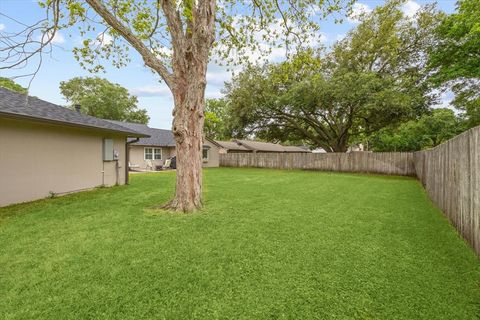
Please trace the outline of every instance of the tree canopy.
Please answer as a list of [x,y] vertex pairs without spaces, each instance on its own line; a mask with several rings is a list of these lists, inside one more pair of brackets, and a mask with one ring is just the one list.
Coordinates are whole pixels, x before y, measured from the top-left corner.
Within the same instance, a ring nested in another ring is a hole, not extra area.
[[331,51],[325,54],[307,50],[282,63],[249,68],[234,78],[225,88],[226,98],[229,104],[229,114],[233,117],[234,135],[241,136],[252,134],[263,139],[280,141],[301,140],[314,147],[321,147],[330,152],[345,152],[352,138],[370,134],[382,128],[415,118],[426,112],[434,99],[427,94],[430,88],[426,78],[426,64],[424,58],[426,45],[432,40],[433,31],[439,23],[441,15],[433,6],[425,6],[413,19],[404,15],[400,9],[401,1],[390,1],[385,6],[376,8],[371,14],[363,17],[361,23],[342,40],[336,43]]
[[137,97],[130,95],[127,89],[119,85],[98,77],[87,77],[85,78],[77,77],[60,83],[60,89],[62,94],[70,104],[69,106],[72,110],[76,105],[80,105],[82,112],[89,115],[104,119],[133,122],[147,124],[149,120],[146,109],[139,109],[137,105],[138,102]]
[[480,0],[461,0],[457,2],[457,12],[447,16],[445,18],[436,30],[436,41],[429,54],[429,66],[432,71],[431,81],[438,85],[443,85],[444,89],[451,88],[456,96],[452,103],[455,107],[464,112],[464,117],[466,118],[468,126],[472,127],[480,124],[480,11]]
[[213,139],[222,140],[229,139],[233,136],[229,131],[230,127],[228,121],[229,121],[227,101],[222,98],[218,99],[207,99],[205,109],[205,124],[204,131],[206,136]]
[[406,122],[395,128],[385,128],[373,134],[371,139],[372,149],[375,151],[417,151],[434,147],[452,138],[462,132],[464,128],[460,118],[458,118],[451,109],[442,108],[432,110],[432,112],[424,115],[417,120],[411,120]]

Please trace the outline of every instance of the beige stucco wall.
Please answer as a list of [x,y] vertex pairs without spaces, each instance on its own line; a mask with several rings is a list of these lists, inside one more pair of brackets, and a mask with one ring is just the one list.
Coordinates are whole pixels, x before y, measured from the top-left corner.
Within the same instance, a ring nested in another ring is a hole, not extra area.
[[[57,125],[32,122],[22,120],[0,119],[0,206],[29,201],[47,197],[50,192],[61,194],[93,188],[103,184],[109,186],[125,183],[125,137],[119,135],[87,129],[68,127]],[[103,138],[109,138],[114,139],[114,149],[119,152],[119,161],[104,162],[102,152]]]
[[211,147],[208,151],[208,158],[207,160],[203,160],[203,167],[219,167],[219,154],[220,150],[218,146],[207,140],[205,140],[203,145],[207,145]]
[[[132,145],[129,147],[130,151],[129,156],[129,160],[130,164],[140,166],[133,169],[147,170],[148,166],[147,167],[148,160],[144,160],[144,148],[157,148],[159,147],[147,146]],[[150,160],[154,166],[160,165],[163,166],[165,160],[175,155],[175,147],[161,147],[162,153],[162,160]]]

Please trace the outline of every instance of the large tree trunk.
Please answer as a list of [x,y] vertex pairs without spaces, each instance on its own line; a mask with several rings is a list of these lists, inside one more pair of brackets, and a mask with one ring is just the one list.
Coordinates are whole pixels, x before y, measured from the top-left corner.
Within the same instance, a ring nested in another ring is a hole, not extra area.
[[182,212],[194,212],[202,207],[202,156],[206,76],[207,67],[210,49],[213,43],[214,37],[215,0],[199,2],[190,21],[186,21],[186,30],[181,26],[177,13],[171,11],[173,7],[166,7],[166,16],[170,17],[169,26],[172,35],[173,51],[172,67],[173,71],[173,78],[169,86],[174,96],[173,124],[173,132],[176,143],[177,168],[175,197],[162,207],[167,209]]
[[204,95],[206,83],[205,71],[201,70],[206,67],[198,66],[194,67],[200,69],[184,77],[177,78],[175,89],[173,89],[174,101],[174,112],[173,131],[176,143],[176,160],[177,164],[175,197],[168,203],[163,208],[181,212],[193,212],[201,208],[202,204],[202,158],[204,115]]

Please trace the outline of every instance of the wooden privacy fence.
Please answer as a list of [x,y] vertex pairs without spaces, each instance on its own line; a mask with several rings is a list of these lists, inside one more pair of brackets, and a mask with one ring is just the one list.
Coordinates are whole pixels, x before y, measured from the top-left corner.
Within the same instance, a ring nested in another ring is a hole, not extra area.
[[422,182],[430,198],[446,215],[461,234],[471,245],[479,256],[480,254],[480,125],[430,150],[422,151],[414,153],[414,162],[418,179]]
[[415,172],[413,161],[413,153],[403,152],[390,152],[382,153],[360,152],[355,152],[351,153],[326,153],[321,154],[307,153],[229,153],[220,155],[220,166],[229,167],[255,167],[266,168],[289,169],[319,170],[332,171],[373,173],[414,176]]

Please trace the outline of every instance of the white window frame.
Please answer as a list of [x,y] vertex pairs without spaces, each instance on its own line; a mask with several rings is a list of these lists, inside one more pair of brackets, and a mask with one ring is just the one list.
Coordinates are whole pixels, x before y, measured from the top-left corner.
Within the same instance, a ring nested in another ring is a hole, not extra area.
[[[144,147],[144,160],[155,160],[153,159],[154,157],[154,153],[153,149],[155,148],[149,147]],[[146,150],[149,149],[152,151],[150,153],[152,157],[153,158],[149,159],[146,157],[147,153]]]
[[[163,158],[163,152],[162,148],[153,148],[153,160],[162,160]],[[160,158],[158,159],[155,158],[156,152],[155,152],[156,150],[160,150],[159,155],[160,153]]]
[[[162,148],[148,147],[144,147],[144,160],[153,160],[151,161],[158,160],[162,160],[163,158],[163,152]],[[151,150],[151,153],[150,153],[152,157],[151,159],[146,158],[147,153],[146,150],[149,149]],[[156,150],[161,150],[159,151],[160,157],[159,159],[155,159]]]

